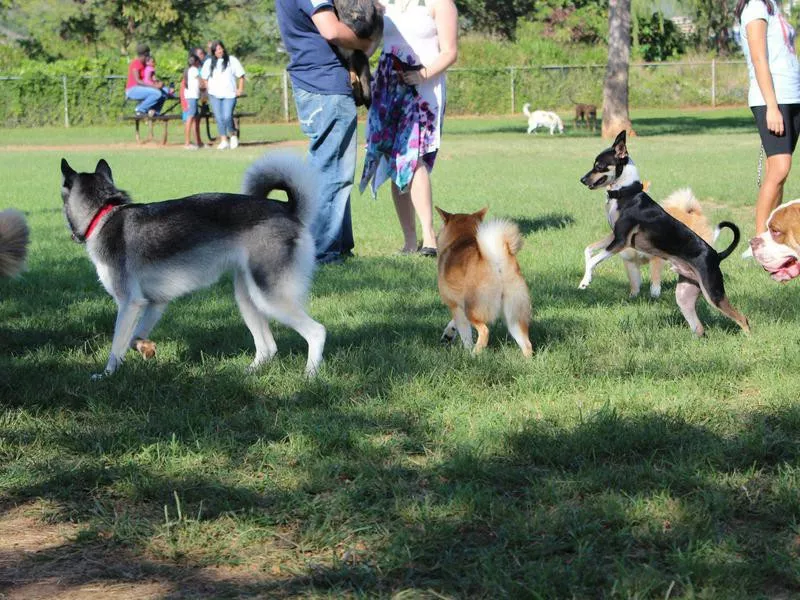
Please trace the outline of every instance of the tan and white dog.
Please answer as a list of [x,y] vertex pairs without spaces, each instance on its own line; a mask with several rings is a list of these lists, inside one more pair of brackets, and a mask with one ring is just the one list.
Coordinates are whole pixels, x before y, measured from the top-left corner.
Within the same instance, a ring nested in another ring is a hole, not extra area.
[[[525,358],[532,355],[532,347],[529,337],[529,324],[531,317],[531,306],[527,285],[520,271],[516,256],[522,246],[523,241],[517,225],[510,221],[499,219],[483,222],[487,207],[473,214],[452,214],[436,207],[444,223],[437,239],[438,252],[438,286],[441,298],[451,311],[452,319],[445,328],[441,339],[449,342],[459,335],[465,348],[477,354],[488,344],[489,326],[502,314],[509,332],[521,349]],[[478,330],[478,338],[473,348],[472,326]]]
[[779,206],[773,210],[767,221],[767,231],[751,239],[749,243],[754,257],[770,275],[775,281],[786,282],[800,275],[800,198]]
[[523,107],[523,113],[528,119],[527,134],[535,133],[538,127],[544,127],[549,129],[550,135],[553,135],[556,128],[562,135],[564,130],[564,126],[560,117],[555,112],[540,110],[530,111],[530,103],[525,103]]

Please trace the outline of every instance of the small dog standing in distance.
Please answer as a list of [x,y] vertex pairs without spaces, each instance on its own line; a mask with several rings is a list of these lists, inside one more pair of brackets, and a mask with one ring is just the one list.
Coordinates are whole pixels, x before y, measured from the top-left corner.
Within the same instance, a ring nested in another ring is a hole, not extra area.
[[725,292],[720,262],[732,252],[738,243],[740,235],[738,227],[734,223],[722,222],[718,226],[731,229],[735,237],[728,248],[718,253],[694,231],[670,215],[644,192],[637,168],[629,156],[626,144],[626,134],[624,130],[617,136],[612,146],[596,156],[592,169],[579,180],[591,190],[606,188],[609,206],[607,210],[613,234],[605,249],[587,260],[585,274],[578,287],[585,289],[591,283],[593,267],[628,248],[633,248],[646,254],[659,257],[669,262],[678,274],[679,278],[676,288],[676,297],[679,308],[694,333],[700,337],[705,330],[696,313],[696,303],[701,292],[707,301],[737,323],[744,331],[749,332],[748,320],[730,304]]
[[525,103],[523,107],[523,113],[528,119],[527,134],[535,133],[538,127],[544,127],[549,129],[550,135],[553,135],[556,129],[563,135],[564,128],[562,120],[556,113],[548,111],[538,110],[530,112],[530,103]]
[[[63,210],[74,241],[85,245],[102,284],[118,306],[111,351],[104,373],[110,376],[121,364],[128,349],[132,347],[147,357],[155,353],[155,346],[147,337],[172,299],[214,284],[224,272],[233,271],[235,296],[241,314],[254,339],[257,354],[248,369],[253,371],[271,359],[278,350],[267,320],[273,318],[297,331],[308,343],[306,375],[313,376],[321,363],[326,334],[324,326],[309,317],[304,309],[315,262],[315,247],[309,228],[316,211],[314,182],[302,157],[271,153],[256,161],[246,172],[241,193],[203,193],[180,199],[134,205],[127,193],[115,187],[110,166],[101,158],[94,172],[78,173],[61,159]],[[285,202],[266,198],[272,190],[284,190],[289,201]]]
[[13,277],[24,271],[29,239],[29,230],[24,217],[20,211],[13,209],[8,209],[0,212],[0,277]]
[[589,127],[593,133],[596,129],[597,113],[597,105],[580,103],[575,103],[575,127],[578,128],[579,124],[583,124],[588,130]]
[[[459,335],[465,348],[477,354],[487,345],[489,333],[488,325],[493,323],[502,312],[508,330],[527,358],[533,353],[529,335],[529,324],[531,317],[531,307],[528,289],[515,256],[522,247],[523,240],[516,224],[509,221],[496,219],[483,224],[487,208],[472,214],[452,214],[436,207],[444,223],[437,240],[438,250],[438,286],[441,298],[451,311],[452,319],[445,328],[441,339],[452,341]],[[473,350],[472,325],[478,330],[478,338]]]

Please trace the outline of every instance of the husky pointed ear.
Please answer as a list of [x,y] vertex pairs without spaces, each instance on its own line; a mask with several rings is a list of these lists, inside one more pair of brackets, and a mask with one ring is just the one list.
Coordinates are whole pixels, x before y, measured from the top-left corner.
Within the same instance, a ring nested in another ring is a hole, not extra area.
[[438,212],[444,223],[445,224],[447,224],[452,217],[453,216],[452,214],[445,211],[436,206],[435,208],[437,212]]
[[107,162],[103,159],[100,159],[95,169],[95,173],[104,177],[109,181],[113,183],[113,179],[111,169]]
[[484,221],[483,220],[485,216],[488,211],[488,206],[472,214],[480,221]]
[[626,144],[626,130],[623,129],[617,136],[612,146],[613,149],[617,158],[624,158],[628,156]]
[[77,172],[71,168],[66,159],[62,158],[61,162],[62,182],[62,187],[71,188],[73,180]]

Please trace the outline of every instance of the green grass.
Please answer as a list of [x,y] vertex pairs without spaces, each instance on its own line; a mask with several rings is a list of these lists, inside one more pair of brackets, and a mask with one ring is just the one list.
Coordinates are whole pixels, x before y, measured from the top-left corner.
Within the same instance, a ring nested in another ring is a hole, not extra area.
[[[0,281],[0,498],[5,506],[33,503],[49,522],[75,521],[81,530],[64,551],[74,558],[97,548],[130,556],[129,567],[203,590],[185,597],[261,597],[644,598],[788,598],[800,595],[800,447],[798,291],[795,284],[777,285],[754,263],[734,255],[723,263],[729,297],[753,324],[750,337],[703,303],[699,310],[708,337],[694,340],[673,301],[674,276],[669,275],[662,300],[627,299],[627,283],[619,260],[602,264],[589,290],[578,291],[584,245],[606,234],[602,192],[589,192],[577,182],[605,143],[584,134],[526,136],[523,118],[450,120],[433,178],[435,203],[452,212],[490,206],[490,215],[515,218],[526,236],[520,259],[532,295],[534,358],[525,360],[501,324],[493,328],[488,350],[477,358],[437,343],[449,315],[437,297],[434,260],[393,256],[402,240],[387,191],[352,198],[357,257],[342,266],[320,268],[315,278],[309,312],[329,329],[325,363],[318,380],[304,381],[305,343],[292,331],[276,326],[279,355],[257,375],[243,375],[254,348],[235,307],[230,280],[172,304],[154,335],[160,355],[148,363],[132,355],[114,378],[89,382],[106,361],[115,312],[82,248],[71,242],[60,212],[58,159],[65,155],[77,170],[91,169],[101,156],[110,162],[118,184],[144,202],[205,190],[237,191],[243,170],[265,147],[247,145],[232,153],[183,153],[174,148],[81,148],[84,144],[111,143],[129,130],[6,131],[6,144],[70,144],[67,148],[3,152],[1,209],[13,205],[27,212],[32,230],[30,269],[20,280]],[[630,150],[656,199],[689,184],[714,222],[730,218],[752,236],[758,139],[747,110],[636,112]],[[207,564],[246,570],[248,577],[202,587],[187,569]],[[291,126],[266,126],[259,135],[301,139]],[[786,198],[800,195],[799,179],[790,176]]]

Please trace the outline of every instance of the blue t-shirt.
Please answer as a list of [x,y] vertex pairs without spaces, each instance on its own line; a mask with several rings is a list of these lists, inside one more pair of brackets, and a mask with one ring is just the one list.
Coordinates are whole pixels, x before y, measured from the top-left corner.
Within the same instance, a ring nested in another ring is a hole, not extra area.
[[276,0],[276,10],[279,27],[284,45],[290,58],[288,69],[293,85],[307,91],[322,94],[353,94],[348,70],[332,46],[321,36],[310,16],[322,8],[333,8],[333,0]]

